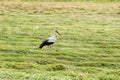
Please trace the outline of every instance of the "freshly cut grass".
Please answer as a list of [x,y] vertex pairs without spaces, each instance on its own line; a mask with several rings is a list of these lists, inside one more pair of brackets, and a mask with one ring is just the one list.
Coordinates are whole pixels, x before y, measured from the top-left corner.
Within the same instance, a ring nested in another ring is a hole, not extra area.
[[[0,5],[0,57],[1,55],[0,62],[0,80],[50,80],[48,79],[55,80],[94,80],[92,79],[101,80],[119,80],[120,70],[120,42],[120,17],[119,12],[120,7],[119,3],[89,3],[85,2],[79,3],[74,2],[72,3],[66,2],[68,3],[56,2],[52,3],[48,2],[43,3],[17,2],[1,2]],[[40,43],[46,38],[53,35],[53,29],[58,29],[62,35],[57,41],[52,48],[45,47],[42,49],[38,48]]]

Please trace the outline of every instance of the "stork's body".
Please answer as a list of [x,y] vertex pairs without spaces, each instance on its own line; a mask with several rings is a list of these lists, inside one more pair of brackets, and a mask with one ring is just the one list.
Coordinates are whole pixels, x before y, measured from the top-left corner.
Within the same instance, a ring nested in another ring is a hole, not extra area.
[[[60,34],[56,29],[55,31],[55,35],[52,36],[46,39],[40,44],[39,48],[41,48],[41,49],[45,46],[49,46],[53,44],[54,44],[54,43],[57,39],[57,35],[58,33],[60,36]],[[57,34],[56,34],[56,33],[57,33]]]

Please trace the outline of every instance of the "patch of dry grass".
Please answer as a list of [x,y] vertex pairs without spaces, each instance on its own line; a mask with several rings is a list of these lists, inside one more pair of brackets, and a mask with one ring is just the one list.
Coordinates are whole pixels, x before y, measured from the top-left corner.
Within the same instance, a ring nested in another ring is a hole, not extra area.
[[73,8],[86,9],[94,9],[99,10],[104,9],[108,10],[113,9],[120,10],[120,3],[95,3],[81,2],[71,2],[73,3],[69,2],[64,3],[60,2],[57,3],[55,2],[56,3],[52,2],[53,3],[47,2],[31,2],[33,3],[29,2],[1,2],[0,5],[1,8],[8,8],[6,9],[18,8],[27,9],[25,8],[30,9],[38,9],[42,8],[51,9],[69,9]]

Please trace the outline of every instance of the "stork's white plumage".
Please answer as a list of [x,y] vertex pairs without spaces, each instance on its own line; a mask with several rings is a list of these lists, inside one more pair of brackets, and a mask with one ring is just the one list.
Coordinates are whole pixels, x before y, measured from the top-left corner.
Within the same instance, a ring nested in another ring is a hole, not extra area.
[[60,35],[60,33],[56,30],[55,29],[55,34],[52,36],[46,39],[40,44],[39,48],[41,48],[41,49],[45,46],[50,46],[50,45],[54,44],[54,43],[57,39],[57,34]]
[[55,35],[53,36],[52,36],[48,38],[48,42],[55,42],[57,38],[57,36]]

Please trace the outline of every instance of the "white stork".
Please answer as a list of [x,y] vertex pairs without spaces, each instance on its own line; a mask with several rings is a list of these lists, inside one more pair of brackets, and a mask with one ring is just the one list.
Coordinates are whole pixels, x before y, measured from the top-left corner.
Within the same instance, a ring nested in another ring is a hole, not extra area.
[[41,49],[45,46],[50,46],[50,48],[53,43],[54,45],[54,43],[57,39],[57,34],[60,35],[60,33],[56,30],[55,29],[55,34],[52,36],[46,39],[40,44],[39,48],[41,48]]

